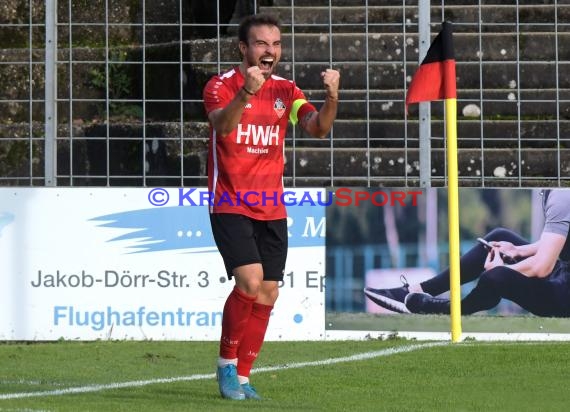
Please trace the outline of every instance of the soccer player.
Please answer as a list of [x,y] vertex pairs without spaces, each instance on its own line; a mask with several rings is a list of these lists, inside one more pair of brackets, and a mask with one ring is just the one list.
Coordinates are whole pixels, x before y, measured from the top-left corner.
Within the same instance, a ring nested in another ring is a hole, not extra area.
[[[507,229],[499,228],[492,231],[484,237],[492,246],[488,252],[480,242],[460,258],[460,276],[462,285],[478,278],[477,286],[461,301],[461,314],[471,314],[493,308],[504,298],[516,303],[524,309],[538,316],[557,317],[570,317],[570,190],[559,189],[541,190],[543,209],[545,220],[540,238],[535,243],[530,243],[517,234]],[[389,289],[364,288],[366,296],[379,305],[393,311],[429,314],[433,313],[450,314],[450,300],[436,297],[449,289],[449,268],[436,276],[421,283]]]
[[280,23],[272,16],[259,14],[246,17],[240,24],[238,31],[239,49],[243,59],[240,65],[210,79],[203,91],[204,102],[210,125],[208,169],[208,187],[214,195],[210,208],[210,220],[215,241],[224,262],[229,279],[235,278],[235,285],[224,306],[217,372],[219,388],[222,397],[236,400],[261,398],[249,381],[250,370],[262,346],[272,310],[278,296],[278,282],[283,279],[288,245],[285,207],[279,199],[283,191],[284,145],[288,122],[298,125],[311,136],[323,138],[329,133],[336,117],[340,74],[337,70],[326,69],[321,74],[325,95],[324,102],[318,112],[294,82],[275,75],[275,70],[282,54]]

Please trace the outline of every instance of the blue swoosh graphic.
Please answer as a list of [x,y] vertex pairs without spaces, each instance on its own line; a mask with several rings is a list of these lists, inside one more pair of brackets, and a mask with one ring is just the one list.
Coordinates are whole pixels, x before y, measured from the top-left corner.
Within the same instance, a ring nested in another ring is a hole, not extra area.
[[2,212],[0,215],[0,236],[1,236],[3,228],[14,221],[15,218],[14,215],[8,212]]
[[[128,233],[112,238],[108,242],[129,240],[133,243],[127,247],[133,253],[180,250],[187,252],[203,252],[207,247],[217,251],[211,230],[207,207],[185,206],[176,206],[172,207],[156,207],[147,209],[133,210],[99,216],[95,217],[89,220],[104,222],[97,226],[102,227],[132,229]],[[289,217],[293,219],[293,223],[289,228],[290,235],[289,242],[289,247],[312,246],[325,246],[324,229],[324,207],[293,206],[288,208]]]
[[98,226],[115,228],[132,229],[132,231],[110,239],[108,242],[124,240],[133,240],[133,245],[127,247],[131,249],[139,249],[133,252],[149,252],[195,248],[216,247],[211,231],[207,208],[187,207],[168,207],[156,208],[128,211],[100,216],[90,219],[96,221],[108,221]]

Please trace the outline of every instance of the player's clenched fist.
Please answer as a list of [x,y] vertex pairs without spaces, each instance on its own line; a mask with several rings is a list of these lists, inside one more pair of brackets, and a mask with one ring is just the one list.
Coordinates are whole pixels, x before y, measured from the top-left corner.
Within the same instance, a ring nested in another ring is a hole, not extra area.
[[252,66],[247,68],[246,72],[245,85],[244,83],[245,88],[255,94],[263,85],[265,81],[265,77],[263,71],[257,66]]
[[338,97],[338,91],[339,85],[340,75],[339,71],[332,69],[327,69],[321,73],[321,77],[328,96],[334,98]]

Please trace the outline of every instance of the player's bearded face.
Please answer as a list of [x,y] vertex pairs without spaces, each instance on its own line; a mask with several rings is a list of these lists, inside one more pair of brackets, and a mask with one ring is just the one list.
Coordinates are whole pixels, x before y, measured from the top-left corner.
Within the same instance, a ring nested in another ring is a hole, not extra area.
[[258,66],[267,79],[274,71],[281,57],[281,34],[279,29],[274,26],[262,25],[264,26],[254,26],[250,28],[249,35],[249,40],[244,52],[244,56],[248,66]]

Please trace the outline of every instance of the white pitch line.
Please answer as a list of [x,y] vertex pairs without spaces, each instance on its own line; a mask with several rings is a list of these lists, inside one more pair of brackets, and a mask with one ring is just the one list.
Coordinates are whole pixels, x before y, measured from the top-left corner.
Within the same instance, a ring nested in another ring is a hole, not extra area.
[[[71,394],[97,392],[105,390],[145,386],[155,384],[170,383],[182,381],[189,381],[211,379],[215,378],[215,373],[209,374],[201,374],[186,376],[145,380],[92,385],[63,389],[44,391],[12,393],[0,394],[0,400],[63,395]],[[270,367],[263,367],[252,370],[252,373],[268,372],[282,370],[335,364],[339,363],[364,360],[378,357],[387,356],[448,344],[448,342],[434,342],[429,343],[410,345],[357,354],[349,356],[336,358],[331,358],[323,360],[302,362]]]

